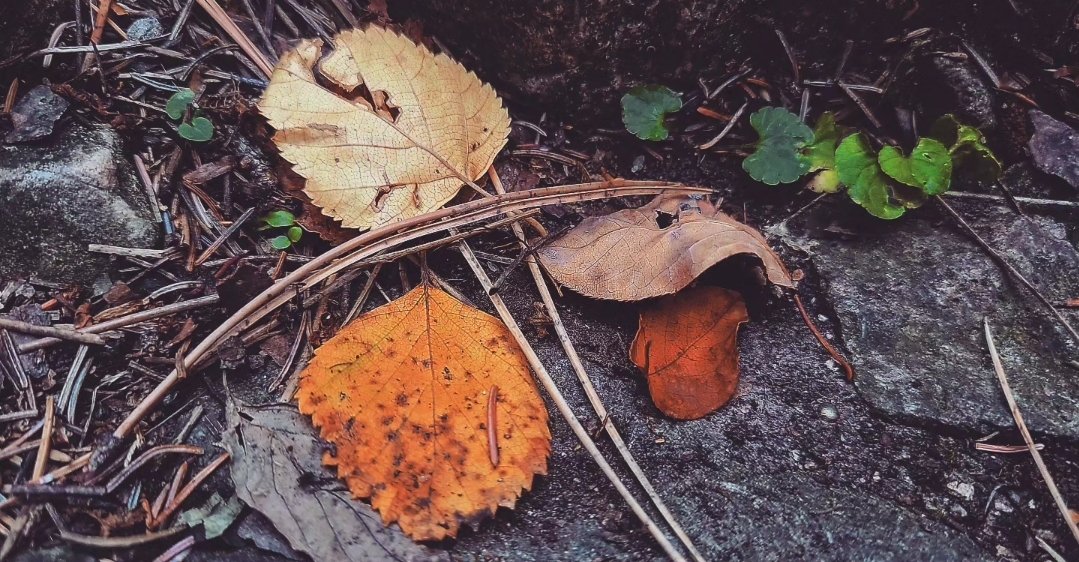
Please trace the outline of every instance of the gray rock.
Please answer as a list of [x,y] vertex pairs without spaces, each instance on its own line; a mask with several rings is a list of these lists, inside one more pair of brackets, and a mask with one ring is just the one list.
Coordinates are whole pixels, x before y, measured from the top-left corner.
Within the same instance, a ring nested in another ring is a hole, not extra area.
[[95,558],[87,554],[78,552],[68,545],[64,545],[37,549],[20,553],[13,560],[13,562],[93,562]]
[[[859,217],[859,211],[844,204],[821,206],[810,212],[801,227],[791,227],[793,243],[806,251],[821,275],[828,297],[838,314],[842,335],[856,370],[855,386],[873,407],[892,419],[975,432],[1014,427],[991,366],[984,340],[982,319],[988,317],[1021,409],[1031,430],[1079,440],[1079,375],[1066,362],[1077,357],[1075,343],[1023,287],[1012,281],[967,235],[928,208],[897,221],[831,223],[841,217]],[[951,202],[970,223],[1053,303],[1079,295],[1079,254],[1067,239],[1065,225],[1044,216],[1021,217],[1003,205]]]
[[[1018,511],[997,521],[984,535],[978,536],[981,512],[991,490],[1000,483],[998,458],[978,452],[958,439],[936,436],[923,429],[887,424],[875,419],[853,386],[826,364],[828,357],[805,327],[795,307],[784,299],[750,306],[752,318],[739,333],[742,378],[736,395],[726,406],[700,420],[684,422],[662,417],[650,400],[645,382],[628,360],[627,347],[638,324],[635,305],[590,301],[567,294],[559,308],[598,392],[643,469],[707,560],[786,561],[992,560],[992,541],[1019,549],[1023,543],[1002,539],[998,530],[1021,524]],[[462,533],[451,547],[455,561],[509,560],[532,561],[572,560],[657,561],[666,559],[574,438],[560,417],[552,410],[551,425],[554,440],[548,476],[539,479],[513,510],[503,510],[474,533]],[[599,421],[584,401],[579,385],[553,336],[534,333],[525,326],[529,339],[586,428],[598,432]],[[500,293],[524,319],[535,299],[526,276],[515,274]],[[957,525],[948,511],[966,500],[955,498],[945,486],[951,479],[975,483],[975,498],[962,506],[974,515]],[[624,477],[616,454],[601,435],[596,442]],[[812,315],[824,312],[809,290],[803,294]],[[842,413],[836,422],[819,414],[826,406]],[[485,308],[485,295],[465,287],[473,301]],[[444,275],[463,278],[467,271],[449,270]],[[929,504],[942,507],[942,511],[926,511]]]
[[11,118],[13,129],[6,136],[7,143],[24,142],[38,140],[51,134],[57,121],[69,107],[69,102],[64,98],[57,95],[47,86],[39,85],[28,91],[13,108]]
[[931,114],[955,113],[961,122],[972,125],[982,130],[995,128],[997,121],[995,109],[996,104],[994,91],[972,60],[960,60],[941,54],[934,54],[927,57],[921,66],[917,81],[922,89],[931,89],[937,96],[923,96]]
[[1044,172],[1058,176],[1068,182],[1071,186],[1079,188],[1079,132],[1066,124],[1038,110],[1032,109],[1028,113],[1035,131],[1028,144],[1034,164]]
[[63,283],[93,284],[108,267],[108,256],[89,253],[86,248],[92,243],[153,249],[158,243],[159,231],[146,196],[138,184],[127,157],[122,153],[118,136],[109,128],[74,125],[52,144],[0,146],[0,207],[5,211],[0,226],[0,278],[35,276],[44,280]]
[[155,17],[143,17],[132,22],[126,30],[128,40],[135,41],[143,41],[160,36],[166,33],[159,20]]

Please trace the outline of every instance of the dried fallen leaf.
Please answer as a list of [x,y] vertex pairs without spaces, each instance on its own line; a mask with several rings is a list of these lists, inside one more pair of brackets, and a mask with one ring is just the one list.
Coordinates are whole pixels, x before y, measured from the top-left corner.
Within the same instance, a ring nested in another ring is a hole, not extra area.
[[308,195],[303,191],[304,179],[286,166],[282,166],[278,171],[279,182],[283,191],[302,203],[302,211],[295,221],[306,230],[316,233],[323,240],[335,246],[343,243],[356,236],[362,231],[342,227],[339,221],[325,214],[313,203]]
[[653,402],[665,414],[674,418],[687,420],[700,418],[722,406],[734,395],[739,377],[737,335],[738,327],[749,319],[742,297],[736,292],[716,287],[700,286],[658,300],[641,313],[639,330],[630,348],[631,361],[645,372]]
[[713,265],[735,254],[755,254],[763,263],[767,279],[776,284],[792,288],[793,281],[779,258],[773,253],[760,233],[723,213],[708,201],[679,195],[658,197],[643,207],[619,211],[606,216],[589,218],[537,252],[544,266],[557,282],[589,297],[625,301],[635,301],[677,292]]
[[353,562],[389,559],[407,561],[447,560],[449,557],[409,541],[398,529],[380,526],[377,514],[366,504],[353,500],[329,471],[321,466],[319,456],[323,447],[307,420],[293,408],[282,405],[241,409],[231,401],[226,411],[229,428],[223,436],[223,444],[232,457],[231,476],[238,497],[268,518],[294,549],[306,553],[314,560]]
[[[399,299],[359,317],[318,350],[301,377],[297,396],[301,412],[311,415],[323,438],[336,446],[336,457],[326,459],[327,464],[334,464],[356,498],[369,498],[387,525],[397,521],[406,534],[417,540],[437,540],[456,535],[461,523],[475,524],[501,506],[512,507],[523,489],[531,488],[534,473],[544,474],[551,446],[545,407],[532,380],[524,356],[501,321],[464,304],[437,288],[423,283]],[[486,424],[495,417],[497,463],[492,463],[493,454]],[[490,411],[491,391],[496,392],[494,417]]]
[[307,180],[304,189],[325,214],[340,220],[345,227],[367,229],[436,209],[452,199],[464,183],[462,176],[474,181],[484,173],[507,140],[510,118],[493,89],[446,55],[436,54],[391,31],[372,26],[366,29],[343,31],[334,38],[333,51],[324,57],[322,40],[305,40],[281,58],[258,107],[277,131],[274,140],[284,158],[294,165],[294,170]]

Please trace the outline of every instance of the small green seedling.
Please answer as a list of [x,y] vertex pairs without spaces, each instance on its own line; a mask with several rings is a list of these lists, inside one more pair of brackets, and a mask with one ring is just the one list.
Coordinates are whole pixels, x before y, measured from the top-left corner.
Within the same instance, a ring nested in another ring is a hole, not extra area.
[[794,182],[805,174],[810,171],[810,162],[805,158],[800,158],[800,150],[814,140],[814,132],[794,114],[782,108],[774,107],[766,107],[750,115],[750,124],[757,132],[760,138],[753,153],[743,161],[743,167],[754,179],[769,185]]
[[268,213],[259,219],[263,224],[258,230],[262,230],[286,228],[285,233],[277,236],[269,240],[271,245],[275,250],[287,250],[301,239],[303,234],[303,230],[296,222],[295,216],[291,212],[283,210],[279,210]]
[[659,141],[667,139],[669,135],[665,120],[668,114],[678,111],[682,106],[682,101],[679,94],[664,86],[658,85],[635,86],[621,98],[622,114],[623,122],[627,130],[642,140]]
[[[193,142],[205,142],[212,138],[214,128],[211,121],[197,110],[193,112],[190,120],[179,124],[178,131],[181,137]],[[189,107],[193,105],[197,94],[190,89],[184,88],[172,95],[166,104],[165,111],[170,118],[176,121],[181,121],[187,116]]]
[[929,137],[920,138],[908,157],[895,146],[885,146],[876,154],[864,134],[856,132],[850,133],[837,126],[833,114],[824,113],[812,131],[794,114],[782,108],[768,106],[752,114],[749,121],[760,137],[753,153],[743,161],[743,168],[755,179],[769,185],[794,182],[808,173],[815,173],[806,186],[819,193],[835,193],[845,186],[849,197],[873,215],[885,219],[894,219],[925,203],[929,197],[942,194],[950,189],[954,169],[967,171],[979,181],[995,181],[1001,173],[1001,165],[986,144],[983,134],[975,128],[960,123],[951,115],[946,115],[936,122]]

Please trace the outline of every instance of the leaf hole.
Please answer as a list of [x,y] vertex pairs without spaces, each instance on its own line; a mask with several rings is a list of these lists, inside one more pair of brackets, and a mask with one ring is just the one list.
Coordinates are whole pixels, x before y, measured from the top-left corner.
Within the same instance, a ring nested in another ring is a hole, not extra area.
[[655,221],[658,227],[662,229],[666,229],[672,226],[676,222],[677,215],[657,210],[656,213]]

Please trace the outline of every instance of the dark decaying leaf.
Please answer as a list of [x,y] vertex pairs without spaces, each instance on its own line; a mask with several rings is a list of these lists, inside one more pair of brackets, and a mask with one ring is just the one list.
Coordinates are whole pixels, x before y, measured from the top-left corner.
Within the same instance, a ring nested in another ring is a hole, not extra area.
[[231,476],[238,497],[269,519],[294,549],[305,553],[315,560],[354,562],[381,560],[423,561],[448,559],[446,555],[409,541],[397,527],[384,527],[378,515],[366,504],[353,500],[337,478],[321,465],[323,447],[308,419],[292,407],[282,405],[247,409],[230,402],[227,412],[228,429],[222,443],[232,456]]
[[1002,170],[1002,165],[987,145],[984,135],[977,128],[960,123],[954,115],[946,114],[936,120],[931,127],[929,136],[939,141],[948,147],[953,160],[953,166],[957,171],[982,182],[991,183],[998,179]]

